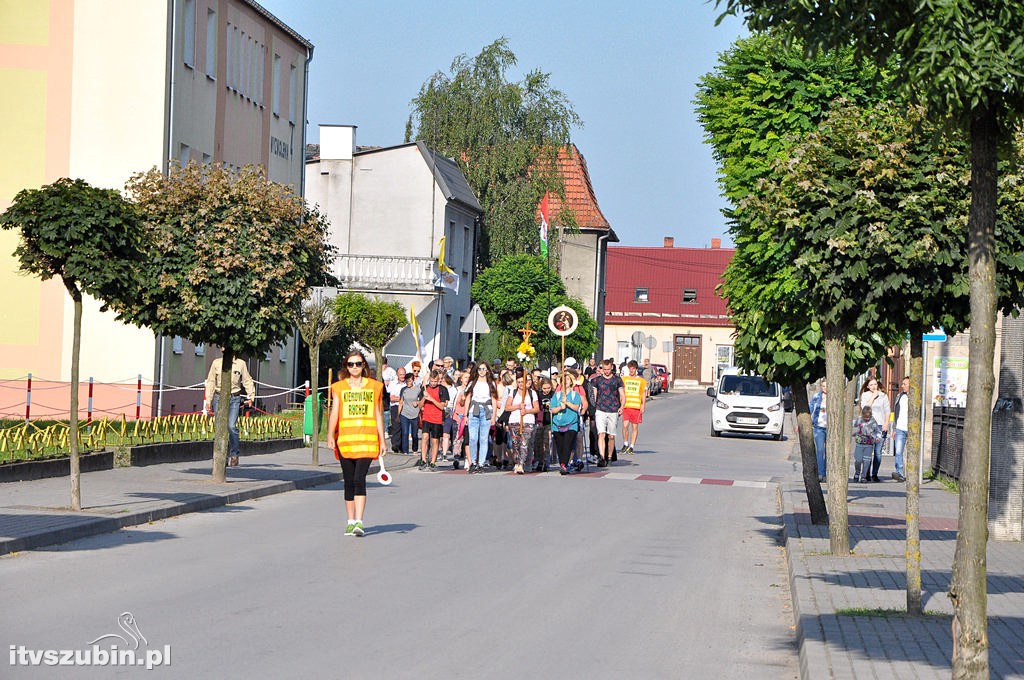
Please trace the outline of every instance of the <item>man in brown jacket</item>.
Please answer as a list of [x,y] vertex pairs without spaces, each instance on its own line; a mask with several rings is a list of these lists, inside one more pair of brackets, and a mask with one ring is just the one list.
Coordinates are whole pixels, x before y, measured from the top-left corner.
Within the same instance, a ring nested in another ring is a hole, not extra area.
[[[256,395],[255,384],[250,375],[245,361],[239,357],[235,357],[232,363],[232,376],[230,409],[228,426],[229,430],[229,453],[228,466],[235,466],[239,464],[240,441],[237,423],[240,405],[242,404],[242,390],[244,386],[246,396],[245,403],[247,407],[251,407]],[[222,358],[217,358],[213,362],[205,384],[204,412],[206,405],[211,405],[210,410],[215,413],[219,402],[220,384],[222,369]]]

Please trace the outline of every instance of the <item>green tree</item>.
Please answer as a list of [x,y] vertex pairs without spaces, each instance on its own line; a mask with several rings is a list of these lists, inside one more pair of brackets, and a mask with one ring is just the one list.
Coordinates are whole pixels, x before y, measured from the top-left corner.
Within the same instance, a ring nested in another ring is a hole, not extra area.
[[137,213],[118,191],[96,188],[79,179],[61,178],[52,184],[33,190],[20,190],[9,208],[0,217],[0,228],[20,230],[20,239],[14,253],[20,263],[20,271],[46,280],[59,276],[73,302],[74,311],[71,365],[70,427],[71,509],[81,510],[78,413],[79,375],[83,294],[88,293],[106,304],[131,297],[132,270],[139,264],[140,225]]
[[731,13],[742,13],[753,30],[779,29],[816,50],[850,45],[881,63],[896,54],[903,86],[936,116],[952,115],[964,124],[970,140],[971,194],[967,241],[971,319],[970,367],[965,422],[958,536],[949,594],[954,606],[955,630],[953,670],[954,679],[988,677],[986,558],[991,414],[997,299],[995,254],[998,186],[998,147],[1010,140],[1013,123],[1024,111],[1024,74],[1019,65],[1024,62],[1024,3],[983,0],[831,0],[716,0]]
[[483,272],[473,281],[472,296],[490,321],[491,335],[496,336],[496,348],[502,358],[514,356],[516,348],[523,339],[519,331],[529,321],[531,328],[538,332],[530,339],[537,352],[537,358],[549,357],[557,362],[561,351],[561,339],[548,331],[547,322],[551,310],[561,305],[566,305],[574,309],[579,320],[576,331],[565,338],[566,355],[579,358],[589,356],[596,347],[597,324],[580,301],[567,295],[564,284],[556,272],[540,256],[518,255],[505,258]]
[[384,301],[353,292],[339,294],[334,300],[334,312],[343,328],[353,337],[354,341],[373,351],[377,368],[383,365],[384,348],[408,322],[405,308],[399,303]]
[[[564,181],[557,167],[558,156],[570,139],[570,130],[583,124],[564,93],[550,85],[550,75],[534,69],[517,82],[509,82],[506,72],[518,62],[504,37],[487,46],[472,60],[463,54],[455,58],[448,73],[437,72],[426,81],[412,102],[413,111],[406,126],[406,141],[421,139],[430,147],[456,160],[486,213],[480,247],[485,266],[513,253],[540,253],[536,209],[546,191],[565,198]],[[575,219],[566,208],[552,222],[571,230],[575,227]],[[556,229],[549,235],[551,252],[556,253]]]
[[[842,96],[861,103],[873,100],[883,85],[878,69],[855,58],[851,49],[810,56],[774,37],[757,35],[740,41],[720,56],[716,69],[700,79],[696,101],[698,115],[719,164],[719,180],[725,195],[735,207],[757,190],[757,182],[772,175],[772,162],[784,154],[800,137],[815,129],[828,113],[835,97]],[[804,480],[813,522],[830,521],[817,477],[826,473],[817,469],[805,384],[825,374],[823,336],[813,308],[804,293],[805,282],[794,275],[795,244],[759,222],[751,222],[733,208],[725,209],[736,249],[720,290],[728,302],[736,329],[735,348],[739,366],[790,386],[794,395]],[[885,339],[875,333],[847,337],[846,375],[855,375],[877,362],[886,353]],[[845,526],[845,504],[833,516],[835,523]],[[841,382],[833,382],[834,391],[842,393]]]
[[220,404],[215,419],[213,481],[225,482],[232,364],[234,356],[259,354],[291,335],[295,318],[312,282],[323,279],[332,253],[326,241],[327,223],[315,209],[310,209],[290,188],[267,180],[263,168],[248,165],[235,173],[219,165],[190,164],[184,168],[173,166],[166,175],[155,169],[132,176],[126,188],[143,213],[145,229],[145,259],[136,272],[140,293],[119,310],[121,318],[156,332],[220,346],[223,352]]
[[301,337],[308,347],[308,353],[310,368],[310,380],[312,400],[311,410],[313,429],[311,440],[312,448],[312,465],[319,466],[319,442],[320,420],[319,395],[319,359],[321,345],[339,334],[340,322],[333,310],[333,305],[330,300],[321,298],[304,302],[294,320]]

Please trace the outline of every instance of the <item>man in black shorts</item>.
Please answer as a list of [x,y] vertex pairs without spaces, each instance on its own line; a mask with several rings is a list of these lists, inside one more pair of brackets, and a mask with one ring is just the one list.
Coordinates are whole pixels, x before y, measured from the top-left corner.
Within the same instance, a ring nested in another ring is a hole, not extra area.
[[424,390],[421,414],[423,432],[422,436],[421,457],[422,462],[426,464],[428,447],[430,451],[429,463],[426,467],[431,471],[436,471],[436,461],[443,429],[444,411],[450,398],[447,387],[440,383],[443,372],[443,368],[432,370],[429,375],[428,383]]

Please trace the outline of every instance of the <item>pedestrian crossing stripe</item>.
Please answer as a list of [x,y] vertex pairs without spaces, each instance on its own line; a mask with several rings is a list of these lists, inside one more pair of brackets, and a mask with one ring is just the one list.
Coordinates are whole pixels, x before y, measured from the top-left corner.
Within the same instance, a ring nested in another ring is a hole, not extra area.
[[[760,481],[706,478],[613,472],[606,472],[601,469],[588,472],[578,472],[571,475],[589,479],[604,479],[624,481],[645,481],[714,486],[729,486],[747,488],[767,488],[768,482]],[[529,477],[547,477],[554,478],[561,477],[556,470],[541,474],[529,473]],[[466,470],[447,470],[444,474],[466,474]],[[499,474],[501,476],[520,476],[510,471]]]

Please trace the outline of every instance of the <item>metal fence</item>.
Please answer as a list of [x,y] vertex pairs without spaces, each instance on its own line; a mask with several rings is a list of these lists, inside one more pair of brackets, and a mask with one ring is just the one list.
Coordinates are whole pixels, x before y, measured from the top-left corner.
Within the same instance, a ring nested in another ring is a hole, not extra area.
[[933,408],[932,431],[932,469],[943,474],[948,477],[959,480],[962,461],[964,418],[965,418],[966,407],[955,407],[937,406]]

